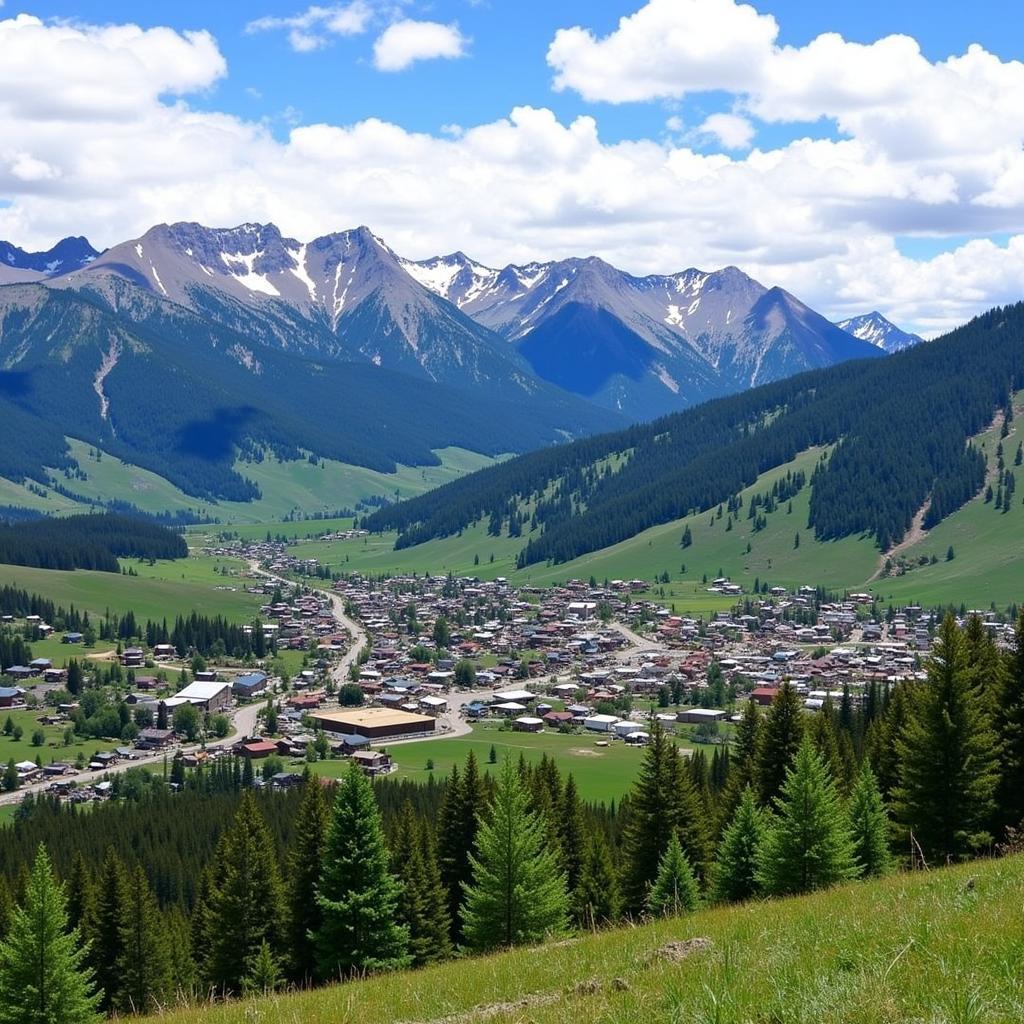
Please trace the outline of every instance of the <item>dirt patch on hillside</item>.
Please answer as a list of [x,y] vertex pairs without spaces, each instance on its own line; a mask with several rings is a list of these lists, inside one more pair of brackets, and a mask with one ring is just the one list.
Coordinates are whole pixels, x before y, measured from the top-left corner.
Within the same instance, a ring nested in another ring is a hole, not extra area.
[[652,952],[650,959],[667,961],[675,963],[681,962],[698,953],[710,950],[713,946],[712,940],[705,937],[696,937],[688,939],[672,941]]
[[572,748],[567,752],[572,755],[598,757],[603,756],[604,752],[596,750],[584,748]]

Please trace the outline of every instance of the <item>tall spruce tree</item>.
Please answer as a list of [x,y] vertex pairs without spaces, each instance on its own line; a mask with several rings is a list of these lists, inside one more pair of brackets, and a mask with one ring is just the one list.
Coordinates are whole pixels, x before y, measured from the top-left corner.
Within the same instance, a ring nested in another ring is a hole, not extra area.
[[446,896],[436,864],[436,857],[427,827],[415,815],[411,802],[407,800],[395,831],[392,852],[393,872],[402,885],[402,897],[398,905],[398,918],[409,934],[409,953],[413,967],[446,958],[451,953],[450,932]]
[[939,629],[927,668],[927,682],[916,689],[910,715],[897,744],[899,759],[899,780],[893,799],[894,816],[930,864],[960,859],[991,842],[987,827],[992,817],[997,776],[995,736],[991,730],[981,700],[970,681],[966,665],[964,639],[952,616],[948,614]]
[[94,990],[94,982],[86,963],[87,950],[76,928],[69,931],[63,888],[57,884],[45,847],[40,845],[22,903],[13,910],[8,936],[0,945],[0,1024],[89,1024],[100,1019],[97,1013],[100,997]]
[[162,915],[143,868],[138,864],[128,875],[125,886],[125,900],[121,913],[121,949],[117,967],[119,978],[118,990],[114,1000],[115,1006],[124,1013],[145,1014],[163,1004],[173,989],[172,963]]
[[289,975],[296,983],[308,982],[316,974],[316,956],[312,936],[318,930],[320,923],[320,910],[317,893],[330,810],[327,797],[318,777],[308,774],[304,782],[302,799],[296,817],[290,860],[289,881],[287,893],[288,912],[288,939]]
[[487,803],[487,788],[479,770],[475,756],[471,750],[466,758],[464,775],[455,764],[447,781],[440,811],[437,839],[438,858],[442,880],[448,894],[448,904],[452,930],[452,941],[457,944],[462,940],[461,908],[464,888],[473,875],[469,856],[475,851],[480,814]]
[[996,703],[995,723],[1000,751],[1000,767],[996,798],[997,815],[996,824],[1001,832],[1007,827],[1020,828],[1024,825],[1024,610],[1015,623],[1014,645],[1002,676],[1002,690]]
[[759,850],[763,841],[766,828],[765,812],[758,806],[752,787],[748,785],[743,790],[739,804],[733,817],[722,836],[712,877],[712,895],[715,900],[723,902],[738,902],[750,899],[760,894],[761,886],[757,876]]
[[865,757],[855,780],[847,808],[854,845],[854,855],[861,877],[874,877],[886,874],[892,867],[892,856],[889,844],[889,819],[883,799],[869,762]]
[[699,901],[699,890],[697,881],[688,859],[684,853],[677,834],[672,834],[667,848],[660,861],[657,875],[647,897],[647,909],[653,916],[671,916],[695,910]]
[[591,831],[586,847],[578,884],[571,897],[574,918],[581,927],[593,928],[614,922],[618,919],[621,908],[618,874],[613,863],[608,842],[603,830],[595,828]]
[[624,881],[626,910],[638,913],[645,911],[649,887],[654,884],[660,862],[673,834],[678,835],[681,845],[695,871],[702,876],[708,867],[711,843],[707,817],[689,774],[682,766],[678,748],[656,722],[652,727],[650,740],[645,750],[638,778],[630,795],[630,815],[624,839],[626,872]]
[[768,895],[789,895],[820,889],[854,877],[857,870],[853,855],[853,842],[835,783],[809,737],[804,737],[775,803],[776,816],[767,829],[759,850],[757,879]]
[[318,888],[321,923],[314,937],[319,977],[324,980],[348,977],[356,973],[394,969],[409,965],[408,930],[397,922],[398,908],[402,893],[401,885],[389,871],[389,857],[379,812],[370,783],[358,766],[352,763],[337,789],[325,843],[322,873]]
[[209,976],[214,989],[225,992],[239,992],[251,960],[265,939],[276,949],[280,941],[284,906],[281,883],[273,840],[253,793],[245,793],[221,845],[218,880],[210,904],[210,951]]
[[762,804],[769,806],[780,791],[799,748],[804,732],[804,712],[795,688],[786,680],[774,699],[764,720],[760,735],[756,772],[759,786],[759,793]]
[[82,936],[87,939],[92,935],[96,910],[96,891],[92,873],[82,852],[78,848],[73,856],[66,883],[67,912],[70,926],[78,928]]
[[473,950],[485,950],[538,941],[547,935],[562,931],[567,923],[568,899],[565,876],[554,853],[547,844],[545,823],[531,808],[527,790],[510,758],[506,757],[502,764],[495,793],[486,819],[481,826],[477,838],[477,854],[471,858],[473,871],[471,883],[464,888],[463,929],[467,945]]
[[123,863],[113,848],[109,846],[100,870],[97,887],[95,916],[92,931],[88,938],[90,944],[89,963],[101,994],[101,1007],[107,1011],[114,1006],[120,982],[118,969],[123,949],[123,939],[121,929],[121,913],[126,900],[126,870]]
[[558,823],[562,867],[566,875],[567,885],[570,893],[575,891],[579,883],[586,850],[586,842],[587,838],[586,825],[574,777],[570,774],[563,789]]

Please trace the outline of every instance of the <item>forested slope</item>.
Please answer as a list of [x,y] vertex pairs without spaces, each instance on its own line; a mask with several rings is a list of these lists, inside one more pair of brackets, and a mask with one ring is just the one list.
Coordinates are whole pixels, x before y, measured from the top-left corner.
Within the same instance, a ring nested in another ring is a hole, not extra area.
[[453,534],[486,516],[493,534],[505,530],[524,539],[518,565],[565,561],[627,539],[645,529],[725,502],[763,473],[816,446],[835,445],[832,457],[813,474],[808,520],[817,539],[833,539],[866,533],[884,550],[903,535],[927,499],[932,498],[931,526],[961,506],[984,484],[984,459],[969,444],[1024,382],[1024,303],[993,310],[941,339],[880,361],[854,362],[801,375],[619,432],[533,453],[467,477],[408,502],[378,511],[363,522],[371,530],[399,530],[396,546],[405,547]]

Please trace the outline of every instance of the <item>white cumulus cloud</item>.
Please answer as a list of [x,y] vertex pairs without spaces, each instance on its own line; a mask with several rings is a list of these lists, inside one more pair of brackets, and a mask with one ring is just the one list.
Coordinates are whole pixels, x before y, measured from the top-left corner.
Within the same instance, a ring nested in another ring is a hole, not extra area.
[[449,59],[459,58],[465,55],[469,41],[460,31],[457,25],[409,19],[402,19],[391,24],[383,31],[374,43],[374,66],[379,70],[389,72],[402,71],[419,61],[442,58]]
[[749,148],[755,134],[755,129],[750,120],[739,115],[728,113],[716,113],[707,117],[698,129],[698,133],[711,136],[715,139],[725,148],[731,150],[741,150]]
[[367,30],[375,12],[366,0],[351,0],[347,3],[324,6],[314,5],[299,13],[289,16],[264,16],[250,21],[246,26],[246,32],[250,34],[268,31],[285,31],[291,48],[298,53],[312,52],[328,45],[332,36],[351,36],[361,34]]

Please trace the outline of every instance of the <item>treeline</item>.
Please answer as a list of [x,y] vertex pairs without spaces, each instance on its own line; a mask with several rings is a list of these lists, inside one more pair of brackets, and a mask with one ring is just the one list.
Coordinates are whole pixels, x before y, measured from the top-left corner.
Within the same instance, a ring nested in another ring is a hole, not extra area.
[[0,563],[61,570],[86,569],[120,573],[118,557],[132,558],[173,559],[187,557],[187,543],[181,535],[157,524],[115,514],[86,514],[57,519],[50,518],[0,526]]
[[[870,688],[859,703],[845,690],[839,703],[810,715],[788,682],[764,713],[753,701],[746,704],[733,746],[684,758],[656,722],[631,794],[617,807],[588,807],[550,758],[533,765],[508,759],[486,776],[471,755],[442,785],[370,784],[354,766],[331,795],[312,777],[292,793],[252,793],[251,763],[226,762],[187,777],[178,761],[169,772],[185,790],[173,798],[155,779],[135,802],[98,808],[86,816],[44,800],[21,812],[14,828],[0,834],[0,871],[17,899],[23,894],[26,860],[41,842],[68,883],[70,921],[91,944],[92,970],[109,1008],[148,1008],[180,991],[200,995],[242,993],[330,981],[518,944],[624,919],[686,913],[705,902],[729,902],[802,893],[904,867],[936,866],[1011,846],[1024,819],[1024,616],[1017,622],[1015,650],[1004,655],[976,616],[962,629],[948,616],[938,631],[926,679]],[[141,932],[146,936],[147,985],[131,982]],[[9,919],[9,898],[0,893],[0,919]]]
[[836,445],[831,457],[814,475],[809,524],[821,540],[868,533],[883,550],[903,535],[932,492],[936,516],[949,514],[979,490],[980,457],[966,443],[990,423],[996,409],[1009,408],[1011,393],[1024,385],[1024,303],[989,312],[939,340],[880,360],[861,361],[803,374],[620,432],[541,451],[475,473],[365,518],[361,525],[374,531],[397,530],[399,548],[454,534],[485,517],[492,531],[517,508],[536,507],[528,539],[518,558],[520,567],[544,561],[561,562],[629,538],[645,528],[715,507],[771,469],[813,446]]

